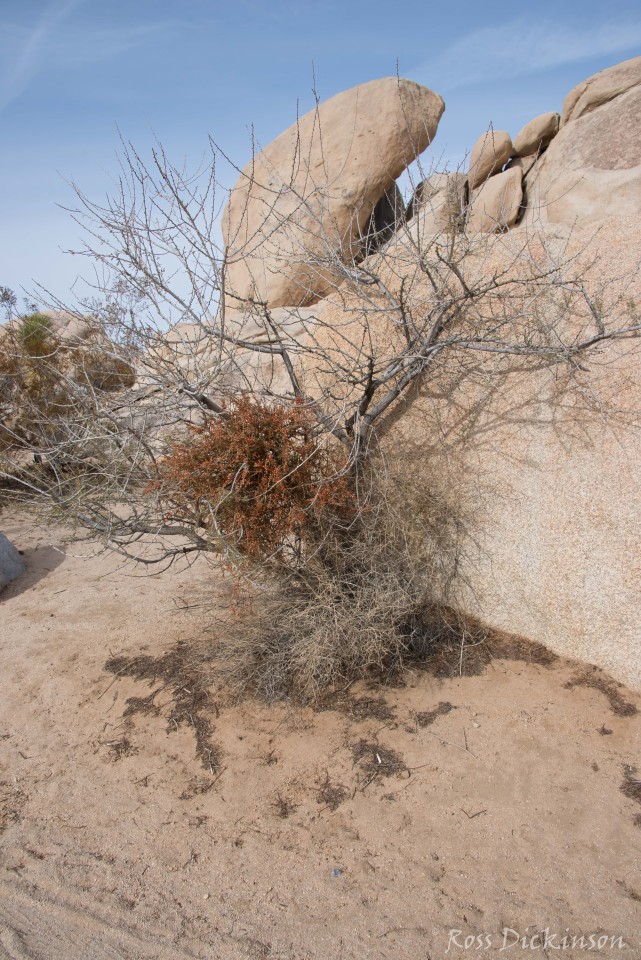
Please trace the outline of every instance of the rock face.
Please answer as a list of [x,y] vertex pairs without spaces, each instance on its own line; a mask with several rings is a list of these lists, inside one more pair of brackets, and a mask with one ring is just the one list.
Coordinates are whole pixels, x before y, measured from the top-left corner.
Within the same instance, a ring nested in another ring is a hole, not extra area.
[[470,189],[474,189],[482,184],[490,177],[499,172],[514,153],[514,149],[510,135],[505,131],[495,131],[491,129],[476,141],[471,153],[468,178]]
[[548,160],[551,165],[565,164],[566,168],[628,169],[635,167],[641,162],[641,85],[637,85],[598,109],[588,113],[566,125],[548,150]]
[[616,98],[631,88],[641,84],[641,57],[637,57],[599,72],[576,86],[566,97],[563,105],[562,124],[575,120]]
[[310,305],[327,294],[337,282],[334,255],[349,259],[361,255],[373,210],[401,173],[433,140],[444,106],[442,99],[430,90],[406,79],[384,78],[361,85],[329,99],[289,128],[243,169],[223,216],[223,232],[227,253],[226,290],[230,306],[247,299],[265,300],[272,307]]
[[432,218],[435,228],[444,230],[461,228],[467,204],[467,176],[458,172],[437,173],[418,184],[408,207],[407,214],[408,221],[417,216],[427,216]]
[[504,172],[490,178],[480,187],[473,191],[469,208],[466,229],[468,233],[490,233],[504,231],[515,224],[518,217],[523,197],[521,168],[514,166]]
[[548,112],[531,120],[523,127],[514,140],[514,149],[516,157],[525,157],[539,153],[546,149],[559,130],[560,122],[560,115],[555,112]]
[[405,226],[398,232],[393,242],[423,248],[440,234],[460,233],[463,229],[468,199],[467,180],[466,175],[459,173],[435,173],[416,187],[407,209]]
[[626,171],[616,170],[585,169],[559,174],[548,189],[545,209],[549,223],[570,225],[595,223],[619,216],[641,216],[641,165]]
[[41,312],[51,320],[51,327],[56,336],[62,340],[73,342],[85,342],[95,333],[96,325],[91,319],[65,311],[48,309]]
[[0,533],[0,590],[23,573],[26,568],[18,551],[3,533]]
[[[399,433],[416,445],[414,471],[442,479],[444,491],[451,491],[467,513],[473,547],[461,566],[465,585],[454,605],[501,629],[539,641],[560,654],[598,664],[621,681],[641,689],[641,524],[640,497],[641,431],[628,420],[627,412],[641,409],[641,343],[610,343],[590,359],[590,397],[584,401],[565,394],[556,372],[500,374],[500,360],[495,368],[482,361],[488,380],[481,386],[478,369],[473,364],[469,375],[455,371],[456,391],[441,393],[437,386],[412,400],[392,424],[391,443],[398,446]],[[572,230],[566,251],[573,275],[590,277],[590,291],[603,289],[611,302],[618,296],[641,303],[641,275],[634,273],[641,258],[641,229],[631,217],[605,221],[597,231],[590,225]],[[497,239],[494,264],[518,262],[526,239],[515,230]],[[624,412],[625,419],[609,415],[608,410]],[[632,321],[622,308],[621,324]]]
[[[533,184],[532,203],[541,207],[550,223],[590,223],[616,216],[640,215],[641,211],[641,83],[589,110],[585,109],[581,116],[566,123],[536,166],[531,178]],[[587,80],[586,94],[592,88]]]

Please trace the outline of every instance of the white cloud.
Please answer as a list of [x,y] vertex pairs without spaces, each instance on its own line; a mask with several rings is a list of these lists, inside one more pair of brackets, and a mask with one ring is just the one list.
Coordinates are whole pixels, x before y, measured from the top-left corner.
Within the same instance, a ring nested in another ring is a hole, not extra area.
[[641,46],[641,20],[627,23],[611,22],[589,26],[561,26],[551,21],[534,23],[521,18],[499,26],[483,28],[464,35],[439,54],[412,71],[412,77],[442,92],[499,80],[509,81],[510,77],[537,72],[594,57],[631,51]]
[[86,0],[54,0],[44,11],[37,21],[29,27],[0,21],[0,32],[3,38],[3,49],[7,55],[0,74],[0,111],[20,97],[37,75],[53,70],[76,69],[98,62],[112,59],[164,33],[166,25],[158,24],[140,26],[102,27],[94,23],[68,22],[71,16]]

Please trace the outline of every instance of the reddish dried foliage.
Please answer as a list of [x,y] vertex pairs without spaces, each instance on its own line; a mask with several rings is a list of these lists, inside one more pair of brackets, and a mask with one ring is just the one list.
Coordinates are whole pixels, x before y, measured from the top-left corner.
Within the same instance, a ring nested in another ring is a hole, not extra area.
[[213,419],[201,428],[194,428],[192,440],[174,446],[162,463],[159,489],[172,510],[204,527],[216,526],[226,541],[251,560],[272,557],[283,560],[299,550],[305,538],[321,531],[330,518],[348,521],[356,509],[355,495],[346,467],[346,458],[338,451],[319,445],[310,413],[301,405],[268,406],[243,398],[226,417]]

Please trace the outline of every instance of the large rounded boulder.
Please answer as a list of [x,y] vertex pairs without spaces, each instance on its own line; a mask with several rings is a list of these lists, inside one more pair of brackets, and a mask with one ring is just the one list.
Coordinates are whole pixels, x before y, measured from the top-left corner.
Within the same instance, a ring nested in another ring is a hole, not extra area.
[[366,253],[374,209],[393,187],[396,179],[433,139],[445,105],[440,96],[415,82],[397,78],[385,78],[365,83],[335,96],[302,117],[245,166],[233,190],[222,219],[226,251],[225,295],[229,306],[239,306],[248,301],[266,302],[270,307],[310,305],[328,294],[340,281],[340,262],[350,263]]
[[641,57],[606,70],[583,82],[566,97],[563,114],[564,123],[544,155],[536,164],[528,178],[530,216],[539,216],[551,223],[568,224],[597,222],[615,216],[639,216],[641,212]]
[[575,120],[613,100],[633,87],[641,84],[641,57],[636,57],[605,69],[583,81],[570,91],[564,100],[562,118],[562,125]]
[[507,131],[495,131],[492,127],[477,140],[471,151],[468,176],[470,190],[481,186],[492,176],[500,172],[503,167],[514,153],[514,149],[510,135]]

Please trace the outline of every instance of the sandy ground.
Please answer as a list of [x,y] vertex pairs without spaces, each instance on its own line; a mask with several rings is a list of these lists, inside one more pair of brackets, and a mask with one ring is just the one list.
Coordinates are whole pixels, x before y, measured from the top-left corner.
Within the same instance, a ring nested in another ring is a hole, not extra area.
[[287,704],[243,703],[211,717],[220,764],[212,773],[197,755],[194,730],[168,719],[173,708],[166,688],[150,701],[146,711],[124,717],[127,698],[143,698],[159,686],[106,672],[105,661],[117,656],[162,656],[202,635],[209,615],[203,602],[216,591],[217,572],[205,563],[145,580],[89,549],[64,545],[62,531],[36,527],[25,517],[4,513],[0,527],[24,553],[28,572],[0,595],[0,957],[58,960],[117,958],[246,958],[344,960],[348,958],[567,957],[641,957],[641,792],[633,768],[640,767],[641,714],[629,715],[640,699],[619,687],[609,699],[597,686],[567,684],[582,668],[563,660],[551,666],[497,659],[482,675],[440,680],[426,672],[408,675],[405,687],[377,689],[354,687],[342,707],[317,713]]

